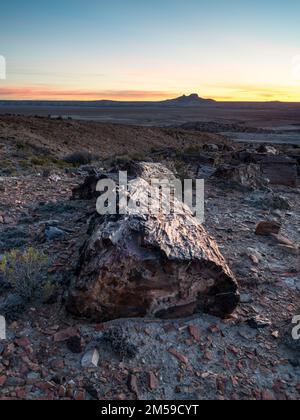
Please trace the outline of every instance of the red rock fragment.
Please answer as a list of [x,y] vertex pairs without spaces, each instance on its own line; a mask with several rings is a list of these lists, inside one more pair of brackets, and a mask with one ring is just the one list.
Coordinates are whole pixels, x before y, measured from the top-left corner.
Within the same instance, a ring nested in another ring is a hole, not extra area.
[[84,390],[78,390],[80,391],[76,391],[74,397],[75,400],[78,401],[84,401],[86,398],[86,394]]
[[19,347],[26,347],[30,346],[31,343],[28,337],[25,336],[15,340],[16,345]]
[[168,350],[170,354],[174,356],[176,358],[181,362],[184,364],[188,364],[188,358],[185,356],[179,353],[176,349],[172,348]]
[[4,375],[0,376],[0,386],[3,386],[5,383],[7,379],[8,378]]
[[137,395],[138,395],[138,390],[137,379],[136,375],[130,375],[129,380],[129,387],[131,391]]
[[154,373],[152,372],[150,372],[149,375],[149,386],[150,390],[155,390],[158,386],[158,380]]
[[54,342],[62,342],[66,341],[72,337],[77,336],[78,336],[78,332],[76,328],[71,327],[64,330],[62,330],[55,334],[53,338]]
[[62,384],[59,388],[58,393],[58,395],[60,398],[64,398],[66,394],[66,389]]
[[189,332],[191,336],[192,336],[195,341],[200,341],[200,331],[198,327],[193,325],[190,325],[189,328]]
[[259,236],[269,236],[273,234],[274,234],[278,235],[281,229],[281,224],[275,221],[262,221],[264,222],[260,222],[256,228],[255,234]]

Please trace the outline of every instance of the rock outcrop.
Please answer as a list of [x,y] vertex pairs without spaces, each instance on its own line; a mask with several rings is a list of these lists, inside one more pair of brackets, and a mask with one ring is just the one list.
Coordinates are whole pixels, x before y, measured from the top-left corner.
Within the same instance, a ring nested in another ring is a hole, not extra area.
[[[73,314],[90,318],[97,321],[104,321],[124,317],[143,317],[174,318],[188,316],[198,312],[206,312],[223,317],[233,312],[239,301],[237,282],[221,254],[215,241],[210,237],[189,208],[184,203],[176,203],[183,210],[176,214],[164,214],[160,213],[147,215],[132,213],[133,214],[97,217],[92,234],[84,246],[76,280],[71,287],[67,308]],[[152,164],[141,164],[138,169],[139,175],[146,178],[138,178],[134,181],[135,191],[144,191],[151,172]],[[158,167],[154,164],[153,169],[156,177]],[[166,175],[168,171],[164,170],[162,174]]]

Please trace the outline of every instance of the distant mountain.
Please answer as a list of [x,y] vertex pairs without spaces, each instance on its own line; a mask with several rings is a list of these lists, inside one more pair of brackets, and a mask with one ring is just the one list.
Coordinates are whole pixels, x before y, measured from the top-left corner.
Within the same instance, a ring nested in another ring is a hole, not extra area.
[[217,102],[211,99],[205,99],[201,98],[198,94],[192,94],[188,96],[184,95],[180,97],[173,99],[163,101],[160,103],[164,105],[179,106],[195,106],[213,103]]

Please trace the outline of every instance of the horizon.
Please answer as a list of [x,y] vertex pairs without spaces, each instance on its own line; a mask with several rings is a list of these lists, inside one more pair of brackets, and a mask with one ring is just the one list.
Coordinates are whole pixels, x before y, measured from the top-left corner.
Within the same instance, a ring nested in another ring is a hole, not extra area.
[[[86,103],[104,102],[125,103],[147,103],[152,104],[168,101],[174,101],[180,98],[195,95],[195,93],[190,94],[183,94],[177,97],[167,98],[160,100],[151,100],[135,99],[129,100],[119,99],[105,99],[101,98],[97,99],[2,99],[0,96],[0,102],[47,102],[47,103],[51,102],[56,103],[60,102],[69,103],[79,102]],[[298,101],[282,101],[276,100],[262,101],[250,101],[228,100],[216,100],[212,98],[204,98],[198,94],[197,95],[200,100],[206,101],[212,103],[235,103],[256,104],[254,103],[269,104],[275,103],[284,104],[300,104],[300,100]]]
[[141,102],[165,100],[196,92],[203,98],[213,99],[219,102],[300,102],[300,48],[299,44],[300,32],[298,18],[300,11],[300,4],[295,0],[287,0],[284,8],[279,0],[256,0],[249,4],[242,4],[237,0],[204,2],[197,0],[191,0],[187,6],[178,0],[153,0],[147,4],[132,0],[113,0],[108,4],[101,0],[91,0],[88,5],[81,0],[56,0],[44,6],[34,0],[29,0],[26,4],[13,1],[2,6],[2,12],[0,56],[4,56],[6,63],[6,79],[0,80],[0,100],[67,101],[99,101],[104,100]]

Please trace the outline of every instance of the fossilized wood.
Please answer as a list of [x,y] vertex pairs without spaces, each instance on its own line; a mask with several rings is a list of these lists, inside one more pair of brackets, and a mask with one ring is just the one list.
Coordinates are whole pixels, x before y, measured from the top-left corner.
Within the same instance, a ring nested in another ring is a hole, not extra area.
[[155,178],[172,180],[176,179],[175,175],[163,165],[159,163],[145,162],[139,162],[129,161],[122,164],[115,166],[112,173],[97,173],[87,176],[82,184],[75,187],[72,191],[72,200],[90,200],[98,197],[100,193],[96,191],[96,186],[99,180],[108,177],[113,178],[117,183],[118,179],[118,171],[126,171],[129,179],[136,178],[141,178],[147,181]]
[[271,185],[281,185],[291,187],[297,187],[297,174],[298,176],[297,167],[297,161],[284,156],[272,156],[262,160],[261,165],[262,171],[265,177],[269,179]]
[[250,163],[252,164],[243,164],[234,166],[232,165],[225,165],[218,168],[214,174],[215,177],[221,180],[233,183],[234,184],[239,187],[243,187],[249,189],[265,188],[268,184],[268,181],[262,174],[260,166]]
[[[140,317],[151,316],[161,318],[170,318],[187,316],[200,312],[208,312],[222,317],[233,312],[239,301],[237,282],[221,254],[215,241],[208,235],[203,227],[184,204],[178,204],[182,210],[179,214],[153,214],[146,216],[135,214],[99,217],[95,225],[92,235],[86,243],[83,250],[76,280],[71,288],[67,308],[73,314],[90,318],[97,321],[105,321],[122,317]],[[135,182],[136,189],[143,191],[147,182],[139,177]],[[145,173],[147,180],[151,171],[149,165]]]

